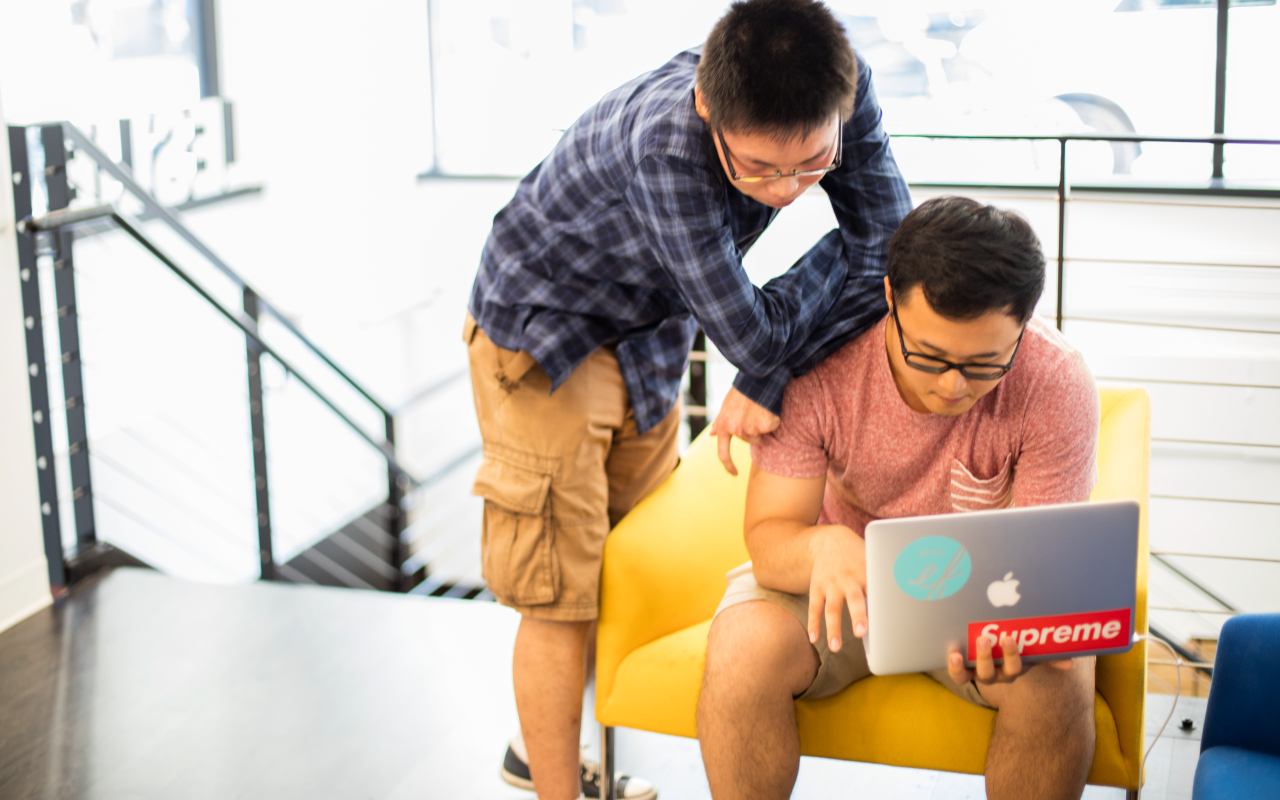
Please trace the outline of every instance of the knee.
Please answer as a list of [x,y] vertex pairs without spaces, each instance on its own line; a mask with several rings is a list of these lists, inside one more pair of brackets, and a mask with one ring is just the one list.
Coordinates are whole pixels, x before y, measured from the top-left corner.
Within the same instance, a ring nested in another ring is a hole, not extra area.
[[1080,728],[1092,733],[1094,716],[1095,682],[1094,678],[1095,658],[1089,657],[1074,659],[1070,670],[1061,670],[1042,664],[1013,683],[1007,699],[1000,710],[1039,724],[1047,723],[1055,725],[1065,732]]
[[731,607],[718,615],[712,625],[708,639],[704,686],[719,692],[761,693],[775,691],[779,693],[798,694],[811,682],[817,667],[817,658],[799,622],[787,612],[762,602],[750,602]]

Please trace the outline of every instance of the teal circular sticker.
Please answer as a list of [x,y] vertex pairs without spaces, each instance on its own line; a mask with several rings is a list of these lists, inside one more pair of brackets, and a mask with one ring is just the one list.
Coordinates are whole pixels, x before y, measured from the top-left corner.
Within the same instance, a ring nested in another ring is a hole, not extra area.
[[916,599],[929,601],[944,599],[958,592],[969,580],[972,569],[971,556],[959,541],[945,536],[930,536],[913,541],[900,554],[895,561],[894,573],[898,586],[908,595]]

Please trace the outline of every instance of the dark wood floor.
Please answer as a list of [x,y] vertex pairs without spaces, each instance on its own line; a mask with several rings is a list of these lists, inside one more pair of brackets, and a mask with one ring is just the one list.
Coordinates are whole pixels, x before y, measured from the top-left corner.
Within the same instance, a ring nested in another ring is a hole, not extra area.
[[[473,785],[489,798],[505,796],[495,774],[506,738],[515,728],[508,667],[516,616],[494,604],[407,597],[371,592],[269,584],[214,586],[189,583],[144,570],[118,569],[0,635],[0,798],[319,798],[454,797],[459,786]],[[458,767],[477,764],[475,775],[458,775]],[[490,734],[477,738],[476,722]]]

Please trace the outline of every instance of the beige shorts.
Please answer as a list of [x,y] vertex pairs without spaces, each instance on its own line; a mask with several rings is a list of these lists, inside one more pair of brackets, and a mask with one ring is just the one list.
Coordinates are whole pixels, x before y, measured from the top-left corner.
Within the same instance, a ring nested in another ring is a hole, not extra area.
[[[831,652],[824,619],[822,635],[814,646],[818,653],[820,664],[812,684],[796,698],[815,699],[834,695],[853,683],[870,675],[864,649],[859,641],[853,636],[851,619],[846,607],[843,617],[843,628],[841,639],[845,644],[839,652]],[[808,627],[808,597],[762,588],[754,577],[751,563],[747,562],[727,573],[727,589],[716,612],[717,616],[727,608],[751,601],[764,601],[782,608],[794,616],[802,627]],[[989,709],[995,708],[984,699],[973,681],[961,687],[953,682],[946,670],[942,669],[926,674],[963,699]]]
[[604,541],[612,526],[674,469],[677,461],[678,406],[651,430],[639,434],[613,348],[597,348],[552,394],[550,379],[529,353],[508,350],[493,344],[469,315],[463,334],[468,347],[473,394],[485,456],[472,491],[483,498],[482,571],[488,588],[500,602],[530,617],[566,621],[590,621],[598,617],[598,594]]

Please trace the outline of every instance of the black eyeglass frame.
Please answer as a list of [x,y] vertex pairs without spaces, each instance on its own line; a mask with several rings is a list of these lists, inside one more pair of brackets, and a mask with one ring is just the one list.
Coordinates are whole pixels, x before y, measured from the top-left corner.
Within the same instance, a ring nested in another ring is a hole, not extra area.
[[824,175],[838,169],[842,162],[843,138],[843,125],[838,123],[836,134],[836,152],[833,162],[825,167],[809,170],[792,170],[786,173],[776,169],[772,175],[739,175],[734,166],[734,158],[723,135],[723,130],[718,126],[714,129],[724,155],[724,159],[732,181],[743,183],[758,183],[790,177],[797,178]]
[[[908,350],[895,303],[891,303],[891,312],[900,343],[901,350],[905,363],[915,369],[930,374],[941,375],[953,369],[958,371],[966,380],[981,381],[991,381],[1000,379],[1010,371],[1014,363],[1026,330],[1026,324],[1021,330],[1012,353],[1008,362],[1002,365],[985,364],[973,362],[956,363],[932,355]],[[927,360],[931,364],[923,364],[912,360],[913,358]]]

